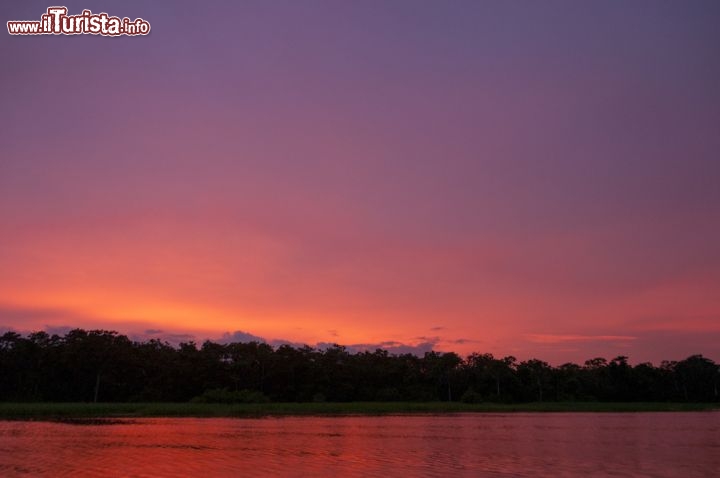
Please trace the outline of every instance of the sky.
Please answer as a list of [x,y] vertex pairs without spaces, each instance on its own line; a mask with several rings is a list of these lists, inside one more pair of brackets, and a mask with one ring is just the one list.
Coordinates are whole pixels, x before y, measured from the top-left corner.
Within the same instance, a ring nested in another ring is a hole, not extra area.
[[[155,337],[175,343],[190,340],[265,340],[271,343],[344,344],[356,349],[383,347],[395,352],[472,351],[559,363],[626,354],[632,362],[678,360],[697,353],[720,361],[720,3],[715,1],[392,1],[70,1],[62,3],[75,15],[83,9],[148,20],[152,29],[148,36],[110,38],[98,36],[0,36],[0,330],[61,332],[75,327],[112,329],[139,339]],[[50,3],[10,0],[0,5],[0,21],[39,20]]]

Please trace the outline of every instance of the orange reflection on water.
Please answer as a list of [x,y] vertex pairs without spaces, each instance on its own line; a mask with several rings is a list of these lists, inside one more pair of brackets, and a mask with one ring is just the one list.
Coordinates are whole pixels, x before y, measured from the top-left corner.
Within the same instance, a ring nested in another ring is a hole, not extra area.
[[230,477],[235,476],[428,476],[609,476],[706,477],[720,469],[720,413],[591,414],[587,413],[543,414],[359,417],[300,417],[253,419],[153,419],[113,422],[104,425],[37,422],[0,422],[0,476],[133,476],[137,477],[182,476]]

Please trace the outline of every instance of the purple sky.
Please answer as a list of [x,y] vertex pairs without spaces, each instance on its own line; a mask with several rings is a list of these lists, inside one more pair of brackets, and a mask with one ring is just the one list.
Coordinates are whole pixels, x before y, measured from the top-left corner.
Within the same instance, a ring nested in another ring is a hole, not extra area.
[[[629,354],[632,362],[683,358],[696,352],[720,360],[720,3],[715,1],[580,2],[386,1],[192,2],[102,1],[62,3],[75,15],[83,9],[150,21],[152,32],[147,37],[45,36],[0,36],[0,327],[21,330],[80,326],[111,328],[138,336],[216,338],[239,333],[296,343],[322,343],[483,352],[559,362]],[[11,1],[0,4],[1,20],[39,20],[50,3]]]

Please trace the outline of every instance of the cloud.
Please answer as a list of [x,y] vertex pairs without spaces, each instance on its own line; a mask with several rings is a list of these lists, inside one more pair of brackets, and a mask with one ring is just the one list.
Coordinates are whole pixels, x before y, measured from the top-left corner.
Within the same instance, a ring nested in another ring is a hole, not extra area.
[[50,335],[57,335],[61,336],[65,335],[72,330],[77,327],[73,327],[65,325],[56,326],[50,325],[46,325],[43,330]]
[[419,337],[415,337],[415,340],[426,342],[439,343],[442,339],[438,336],[417,336]]
[[[277,348],[284,345],[290,346],[294,348],[301,348],[309,345],[308,344],[297,342],[295,342],[283,339],[273,339],[268,342],[273,348]],[[315,346],[319,348],[319,343]],[[333,343],[329,345],[334,345]]]
[[639,333],[662,332],[679,332],[683,333],[690,332],[700,332],[715,333],[720,332],[720,315],[702,315],[698,314],[694,315],[687,314],[685,315],[655,315],[642,317],[628,322],[628,327],[633,330]]
[[177,347],[180,343],[186,343],[196,341],[196,336],[188,333],[177,333],[167,332],[161,329],[149,329],[141,333],[131,333],[127,334],[132,341],[143,342],[153,339],[159,340],[161,341]]
[[446,329],[446,327],[442,326],[434,326],[436,327],[432,327],[428,330],[433,331],[441,331]]
[[231,333],[230,332],[226,332],[222,334],[221,338],[216,341],[222,344],[256,342],[264,343],[268,342],[263,338],[255,335],[248,332],[238,330]]
[[[72,330],[78,328],[89,330],[101,329],[106,330],[114,330],[134,341],[146,341],[152,339],[157,339],[175,346],[184,343],[196,340],[196,336],[182,331],[172,332],[156,328],[157,324],[133,320],[121,321],[113,321],[76,312],[70,309],[53,308],[16,307],[0,305],[0,321],[17,324],[9,328],[23,335],[40,330],[44,331],[51,335],[55,334],[63,336]],[[137,331],[139,327],[143,331]]]
[[618,335],[587,335],[565,334],[526,334],[525,336],[531,343],[550,344],[586,342],[620,342],[633,341],[638,338],[634,336]]
[[174,333],[172,334],[164,334],[163,337],[165,340],[172,344],[178,344],[183,342],[187,342],[194,341],[196,337],[192,334]]
[[0,305],[0,320],[18,325],[29,323],[31,327],[38,323],[55,321],[62,318],[65,322],[76,321],[80,319],[88,319],[85,316],[66,309],[56,308],[17,307],[16,307]]
[[701,354],[716,361],[720,360],[720,331],[714,330],[697,331],[693,330],[685,331],[676,330],[672,331],[648,331],[635,343],[632,356],[642,361],[654,361],[658,351],[662,351],[661,360],[682,360],[693,354]]
[[15,327],[4,325],[0,325],[0,334],[3,334],[7,332],[16,332],[17,334],[17,331]]
[[[410,344],[397,341],[384,341],[372,343],[357,343],[344,345],[349,353],[359,353],[367,351],[373,352],[378,349],[385,350],[391,354],[398,355],[410,354],[422,357],[425,353],[433,350],[440,340],[436,336],[415,344]],[[326,342],[320,342],[315,345],[319,349],[326,349],[334,346],[338,344]]]
[[480,341],[470,339],[460,338],[459,339],[455,339],[450,341],[451,343],[460,345],[468,343],[476,343]]

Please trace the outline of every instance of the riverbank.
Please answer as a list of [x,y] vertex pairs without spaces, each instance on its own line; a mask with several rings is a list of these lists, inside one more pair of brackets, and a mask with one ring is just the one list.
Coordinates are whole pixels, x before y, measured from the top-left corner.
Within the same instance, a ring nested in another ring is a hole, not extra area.
[[352,402],[348,403],[278,403],[234,404],[172,403],[0,403],[0,420],[32,420],[88,418],[194,417],[233,417],[296,416],[416,414],[477,413],[556,412],[658,412],[707,411],[720,409],[720,404],[696,403],[655,403],[553,402],[542,402],[511,404],[488,403],[474,404],[439,402]]

